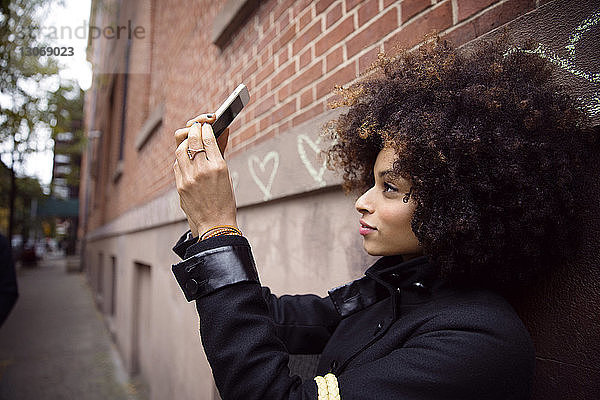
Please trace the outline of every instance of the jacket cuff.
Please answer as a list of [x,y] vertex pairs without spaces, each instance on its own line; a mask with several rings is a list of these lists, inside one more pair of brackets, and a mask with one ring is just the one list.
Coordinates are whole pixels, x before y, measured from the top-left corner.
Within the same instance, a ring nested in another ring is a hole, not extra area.
[[[260,282],[250,247],[246,239],[240,236],[236,236],[236,240],[231,240],[232,234],[227,244],[202,250],[181,262],[173,265],[172,270],[177,281],[183,291],[188,302],[207,295],[221,288],[235,283],[247,281]],[[208,247],[212,238],[198,243]]]
[[187,258],[186,256],[186,252],[189,247],[198,241],[198,236],[194,237],[191,232],[191,230],[188,230],[181,236],[175,245],[172,249],[181,259]]

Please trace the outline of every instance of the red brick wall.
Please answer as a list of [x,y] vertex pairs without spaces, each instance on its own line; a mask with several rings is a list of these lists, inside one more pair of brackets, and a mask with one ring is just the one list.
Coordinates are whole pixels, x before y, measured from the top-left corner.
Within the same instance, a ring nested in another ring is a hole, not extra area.
[[[198,113],[213,111],[238,83],[243,82],[248,86],[252,100],[232,127],[227,157],[233,157],[256,143],[286,131],[325,111],[333,87],[353,81],[377,56],[380,51],[393,52],[395,46],[412,47],[426,34],[436,29],[459,45],[475,38],[539,6],[540,0],[409,0],[401,1],[379,0],[328,0],[312,1],[274,0],[262,2],[222,49],[211,43],[212,22],[226,1],[144,0],[152,5],[150,30],[152,37],[151,54],[133,52],[131,63],[148,62],[151,75],[135,74],[130,76],[128,88],[123,176],[116,182],[111,179],[117,164],[120,123],[114,117],[109,125],[109,108],[99,103],[108,102],[110,86],[97,89],[99,93],[95,127],[89,127],[90,115],[86,116],[89,130],[111,125],[109,131],[105,131],[103,152],[110,152],[103,157],[102,176],[96,183],[95,196],[101,195],[99,206],[102,210],[91,215],[89,231],[106,223],[133,207],[143,204],[174,187],[172,172],[174,145],[172,132]],[[138,152],[134,140],[148,115],[162,102],[166,106],[161,127]],[[120,19],[125,21],[141,11],[131,2],[123,2],[128,9],[121,12]],[[123,95],[116,94],[118,103]]]

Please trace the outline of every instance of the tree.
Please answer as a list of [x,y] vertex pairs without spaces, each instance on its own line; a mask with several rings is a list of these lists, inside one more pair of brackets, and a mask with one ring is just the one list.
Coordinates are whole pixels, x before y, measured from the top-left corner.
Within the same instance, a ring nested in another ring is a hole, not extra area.
[[[80,161],[85,142],[85,138],[83,128],[83,110],[84,92],[80,88],[76,82],[65,82],[54,92],[50,93],[48,111],[54,117],[51,123],[52,137],[55,142],[55,146],[54,150],[55,154],[61,154],[69,156],[71,161],[70,165],[71,171],[65,177],[69,186],[78,187],[80,179]],[[72,138],[66,143],[60,141],[60,134],[69,133]]]
[[27,55],[28,50],[34,48],[41,49],[46,47],[46,43],[42,42],[39,37],[39,14],[42,7],[57,1],[49,0],[0,0],[0,153],[9,155],[10,185],[8,236],[11,240],[14,228],[15,205],[18,189],[16,182],[16,171],[23,163],[25,157],[32,152],[46,150],[44,143],[41,149],[37,137],[41,129],[49,129],[57,120],[55,113],[49,110],[51,101],[56,101],[57,96],[49,96],[58,79],[58,62],[52,57],[44,55],[45,51],[39,55]]

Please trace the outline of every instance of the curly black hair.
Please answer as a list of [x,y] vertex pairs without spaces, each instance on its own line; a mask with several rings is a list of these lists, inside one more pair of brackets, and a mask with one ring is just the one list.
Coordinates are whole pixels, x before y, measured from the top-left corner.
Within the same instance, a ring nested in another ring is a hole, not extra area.
[[[348,111],[329,124],[325,132],[333,142],[326,152],[328,168],[343,171],[345,193],[366,191],[374,182],[372,167],[379,152],[385,146],[392,146],[400,156],[394,164],[394,173],[412,182],[412,197],[417,205],[410,225],[429,260],[439,268],[439,275],[459,283],[499,288],[525,283],[573,255],[577,245],[573,220],[576,205],[572,189],[582,170],[586,153],[597,146],[597,134],[582,106],[552,79],[555,69],[550,62],[536,55],[518,50],[505,35],[495,41],[482,41],[469,51],[457,49],[441,37],[428,38],[416,51],[404,51],[394,57],[381,54],[368,72],[358,82],[346,88],[337,88],[338,100],[333,106],[349,106]],[[526,42],[519,48],[532,48]]]

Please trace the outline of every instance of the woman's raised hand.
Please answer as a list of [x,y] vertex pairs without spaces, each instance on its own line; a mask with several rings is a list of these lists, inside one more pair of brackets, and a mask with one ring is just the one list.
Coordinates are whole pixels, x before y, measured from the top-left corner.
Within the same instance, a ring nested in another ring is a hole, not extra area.
[[[207,123],[211,124],[215,122],[216,119],[215,114],[201,114],[196,117],[186,122],[186,127],[176,130],[175,133],[176,146],[178,147],[188,136],[190,128],[194,122],[203,123]],[[226,148],[228,143],[229,131],[228,127],[219,137],[217,140],[218,146],[221,151],[221,154],[224,154]]]
[[[236,206],[226,162],[223,157],[220,147],[215,138],[210,122],[214,122],[214,117],[210,118],[205,114],[188,121],[189,126],[175,131],[175,139],[177,143],[176,160],[173,166],[177,188],[180,198],[180,206],[187,216],[193,235],[200,234],[217,225],[230,225],[237,226],[236,217]],[[223,133],[219,139],[225,136],[224,149],[229,131]]]

